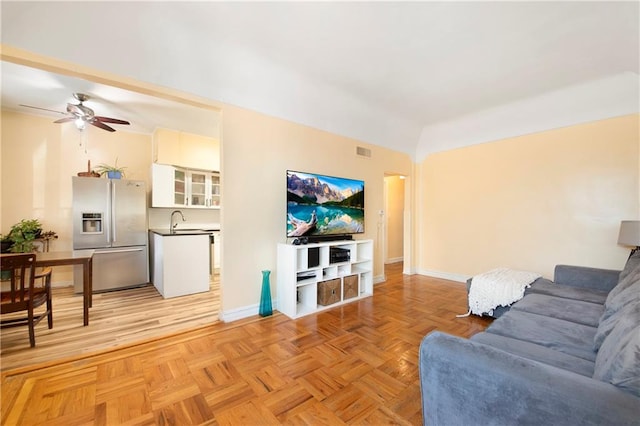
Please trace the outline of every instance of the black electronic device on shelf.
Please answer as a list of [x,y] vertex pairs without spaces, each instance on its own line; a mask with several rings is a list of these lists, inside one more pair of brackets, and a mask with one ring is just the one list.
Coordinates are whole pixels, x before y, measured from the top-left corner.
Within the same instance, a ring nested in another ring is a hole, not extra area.
[[310,247],[308,250],[308,268],[311,268],[319,266],[320,262],[320,251],[319,247]]
[[315,275],[315,271],[303,271],[305,272],[301,272],[297,273],[296,278],[297,282],[301,281],[315,278],[316,274]]
[[353,236],[349,234],[336,234],[334,235],[313,235],[306,238],[308,243],[318,243],[344,240],[345,241],[353,241]]
[[329,254],[329,262],[334,263],[349,262],[351,253],[349,249],[344,249],[336,247],[330,247]]

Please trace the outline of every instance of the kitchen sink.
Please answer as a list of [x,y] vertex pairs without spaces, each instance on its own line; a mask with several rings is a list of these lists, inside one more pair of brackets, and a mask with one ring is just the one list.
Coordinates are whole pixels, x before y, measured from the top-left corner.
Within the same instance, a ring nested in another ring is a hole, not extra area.
[[174,229],[173,233],[176,234],[195,234],[200,233],[205,234],[209,234],[214,231],[199,229]]
[[167,228],[161,229],[157,228],[155,229],[151,229],[149,230],[163,236],[178,235],[212,235],[216,232],[219,232],[219,229],[201,228],[180,228],[174,229],[174,232]]

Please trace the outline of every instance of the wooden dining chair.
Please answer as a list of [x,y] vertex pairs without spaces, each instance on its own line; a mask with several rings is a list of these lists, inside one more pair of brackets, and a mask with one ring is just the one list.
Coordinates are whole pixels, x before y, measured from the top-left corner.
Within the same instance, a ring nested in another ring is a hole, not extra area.
[[[0,309],[0,328],[28,325],[30,346],[35,347],[35,334],[34,327],[46,316],[48,320],[48,328],[51,329],[53,325],[51,289],[51,270],[47,268],[40,272],[35,271],[36,253],[21,253],[17,254],[0,254],[0,269],[8,276],[3,278],[2,285]],[[38,315],[34,313],[35,308],[39,307],[46,303],[46,310]],[[36,286],[35,282],[36,278],[42,278],[42,286]],[[26,316],[20,316],[16,313],[26,311]]]

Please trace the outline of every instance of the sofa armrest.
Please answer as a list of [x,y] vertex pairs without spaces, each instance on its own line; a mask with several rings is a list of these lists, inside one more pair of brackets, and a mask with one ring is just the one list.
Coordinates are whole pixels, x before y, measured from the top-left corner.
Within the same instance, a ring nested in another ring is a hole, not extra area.
[[586,267],[582,266],[562,265],[556,265],[554,273],[554,282],[558,284],[609,292],[618,282],[620,271],[614,270]]
[[638,425],[638,410],[640,399],[618,389],[612,385],[541,363],[520,357],[484,344],[438,332],[434,332],[426,336],[420,345],[419,362],[423,417],[424,425],[462,424],[505,425],[509,424],[528,425],[554,424],[607,425]]

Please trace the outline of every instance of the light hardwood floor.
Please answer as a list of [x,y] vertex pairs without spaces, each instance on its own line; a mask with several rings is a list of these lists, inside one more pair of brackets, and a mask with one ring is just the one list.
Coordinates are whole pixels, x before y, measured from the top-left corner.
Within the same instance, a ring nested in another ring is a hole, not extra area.
[[258,316],[231,323],[221,322],[115,349],[19,369],[2,371],[2,424],[12,425],[59,424],[71,425],[80,424],[206,424],[243,425],[266,424],[422,424],[418,370],[418,347],[424,335],[436,329],[462,336],[470,336],[486,328],[490,320],[476,317],[456,318],[456,314],[466,312],[466,292],[463,284],[419,276],[403,276],[400,263],[387,268],[387,282],[376,286],[373,297],[295,320],[278,313],[264,319]]
[[80,356],[162,336],[176,332],[212,324],[217,321],[220,304],[219,275],[214,275],[210,283],[210,292],[163,300],[153,285],[139,288],[94,294],[89,326],[83,327],[82,295],[74,294],[73,287],[53,288],[54,325],[48,330],[45,319],[36,326],[36,348],[30,348],[27,327],[6,328],[1,330],[0,370],[5,370]]

